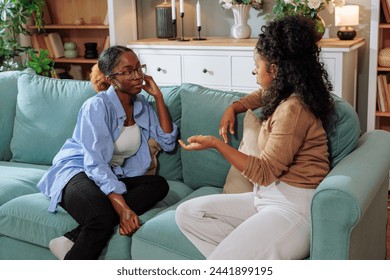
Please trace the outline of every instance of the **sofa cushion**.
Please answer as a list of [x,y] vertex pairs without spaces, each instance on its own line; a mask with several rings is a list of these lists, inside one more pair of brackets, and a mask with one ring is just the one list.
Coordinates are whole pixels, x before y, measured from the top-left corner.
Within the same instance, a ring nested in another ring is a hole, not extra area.
[[[246,93],[230,92],[212,89],[192,84],[183,84],[181,88],[182,113],[181,132],[181,138],[185,141],[190,136],[199,134],[204,135],[213,135],[219,138],[218,132],[220,119],[225,109],[234,101],[245,95]],[[231,165],[214,149],[200,151],[181,151],[182,158],[183,178],[184,182],[195,189],[206,185],[222,187],[224,185],[225,179]],[[242,138],[244,113],[237,115],[237,125],[234,135],[229,135],[229,144],[237,149]]]
[[13,137],[11,141],[12,160],[20,162],[49,165],[51,164],[53,158],[67,139],[71,136],[76,122],[79,110],[84,101],[95,94],[90,82],[86,81],[66,80],[62,80],[27,74],[21,74],[18,81],[18,94]]
[[347,102],[336,95],[332,95],[335,103],[335,109],[332,115],[329,124],[325,128],[328,138],[328,142],[330,165],[332,169],[340,160],[341,160],[356,148],[360,135],[360,125],[358,116],[356,112],[352,106]]
[[175,205],[181,201],[193,192],[193,190],[182,182],[178,181],[167,180],[169,187],[169,191],[167,195],[164,199],[160,201],[151,209],[143,214],[139,217],[141,225],[161,212]]
[[[243,136],[242,140],[238,149],[239,151],[248,155],[256,156],[260,156],[260,149],[258,143],[258,138],[260,131],[261,126],[261,122],[256,115],[252,110],[248,110],[245,115],[244,122],[243,126],[244,126]],[[253,183],[251,182],[244,176],[232,165],[226,178],[223,188],[223,193],[238,193],[249,192],[253,190]]]
[[[133,259],[151,259],[155,260],[162,259],[169,259],[173,260],[184,259],[204,259],[204,257],[194,245],[182,234],[175,221],[175,210],[178,204],[182,202],[196,197],[221,193],[222,189],[218,187],[205,186],[194,191],[182,200],[174,205],[168,208],[152,219],[148,220],[133,236],[133,238],[131,250]],[[155,233],[159,233],[157,239]]]
[[13,129],[15,116],[17,93],[17,82],[20,71],[8,71],[6,72],[0,72],[0,132],[0,160],[11,160],[11,154],[10,145]]
[[[157,157],[158,161],[157,170],[157,174],[164,177],[169,180],[182,180],[182,171],[180,151],[178,147],[174,151],[168,152],[160,151]],[[160,88],[164,98],[165,103],[167,107],[173,122],[177,125],[180,130],[181,124],[181,110],[182,112],[180,93],[180,86],[162,86]],[[145,96],[146,100],[156,109],[155,98],[147,94],[144,90],[140,93]]]
[[39,192],[18,197],[4,204],[0,208],[0,234],[3,235],[12,237],[19,240],[35,244],[44,247],[48,247],[49,241],[54,238],[62,235],[66,232],[76,227],[77,223],[73,219],[63,208],[58,207],[56,213],[52,213],[47,210],[49,205],[49,199]]
[[40,179],[43,175],[48,166],[36,165],[13,162],[0,161],[0,206],[5,203],[19,196],[30,194],[38,192],[36,185]]

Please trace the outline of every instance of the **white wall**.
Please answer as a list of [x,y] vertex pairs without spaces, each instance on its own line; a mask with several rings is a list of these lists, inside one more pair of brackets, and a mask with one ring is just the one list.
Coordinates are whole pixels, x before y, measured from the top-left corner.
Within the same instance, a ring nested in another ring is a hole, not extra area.
[[[346,0],[346,4],[356,4],[360,6],[360,25],[356,27],[358,35],[356,36],[365,38],[366,42],[365,46],[359,49],[359,55],[357,108],[363,132],[366,130],[367,106],[369,60],[370,21],[371,13],[370,8],[371,4],[369,0]],[[233,15],[231,10],[225,10],[220,7],[217,0],[200,0],[202,15],[202,36],[211,37],[230,37],[230,29],[234,22]],[[163,0],[137,0],[138,26],[139,38],[149,38],[156,37],[155,7],[163,2]],[[264,11],[260,15],[258,11],[251,9],[248,22],[252,29],[251,37],[256,37],[260,32],[260,27],[265,24],[267,20],[273,16],[272,9],[274,2],[273,0],[265,0]],[[197,36],[196,23],[195,7],[197,0],[185,0],[184,33],[185,37],[193,37]],[[325,21],[328,28],[330,37],[336,37],[337,29],[334,25],[334,14],[330,14],[325,11],[321,11],[321,16]],[[181,36],[181,19],[179,16],[178,21],[178,35]],[[177,0],[176,3],[177,10],[179,10],[179,1]]]

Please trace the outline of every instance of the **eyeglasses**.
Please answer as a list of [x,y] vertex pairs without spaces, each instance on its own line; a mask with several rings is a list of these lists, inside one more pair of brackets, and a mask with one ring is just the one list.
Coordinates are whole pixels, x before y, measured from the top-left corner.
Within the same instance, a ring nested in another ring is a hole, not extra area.
[[115,72],[110,74],[109,77],[112,77],[118,75],[124,76],[126,80],[131,80],[135,78],[135,72],[136,72],[143,77],[147,71],[147,69],[146,64],[142,64],[144,65],[140,65],[137,69],[128,70],[120,72]]

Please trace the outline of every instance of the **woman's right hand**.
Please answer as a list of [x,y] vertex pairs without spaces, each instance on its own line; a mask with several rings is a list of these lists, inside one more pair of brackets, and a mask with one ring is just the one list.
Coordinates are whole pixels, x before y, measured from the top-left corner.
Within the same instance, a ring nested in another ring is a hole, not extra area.
[[122,235],[131,235],[136,231],[139,229],[140,225],[138,215],[128,207],[122,195],[113,193],[107,195],[119,217],[120,223],[119,233]]
[[235,133],[234,129],[236,118],[236,114],[234,110],[233,106],[230,106],[226,108],[220,121],[219,130],[219,134],[222,138],[225,143],[229,143],[228,142],[227,132],[229,131],[230,135]]

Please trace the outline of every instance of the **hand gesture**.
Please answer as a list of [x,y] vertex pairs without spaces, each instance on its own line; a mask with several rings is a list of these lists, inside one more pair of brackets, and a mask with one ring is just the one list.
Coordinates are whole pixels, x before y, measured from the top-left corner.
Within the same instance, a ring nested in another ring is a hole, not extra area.
[[222,117],[220,121],[219,130],[219,134],[222,138],[225,143],[229,143],[228,142],[227,132],[229,131],[230,134],[234,134],[235,133],[234,128],[236,119],[236,115],[232,106],[229,106],[224,112]]
[[209,136],[195,135],[197,136],[192,136],[188,138],[188,144],[185,144],[180,138],[178,141],[181,147],[184,149],[189,151],[194,150],[202,150],[216,147],[216,144],[219,140],[213,136]]

